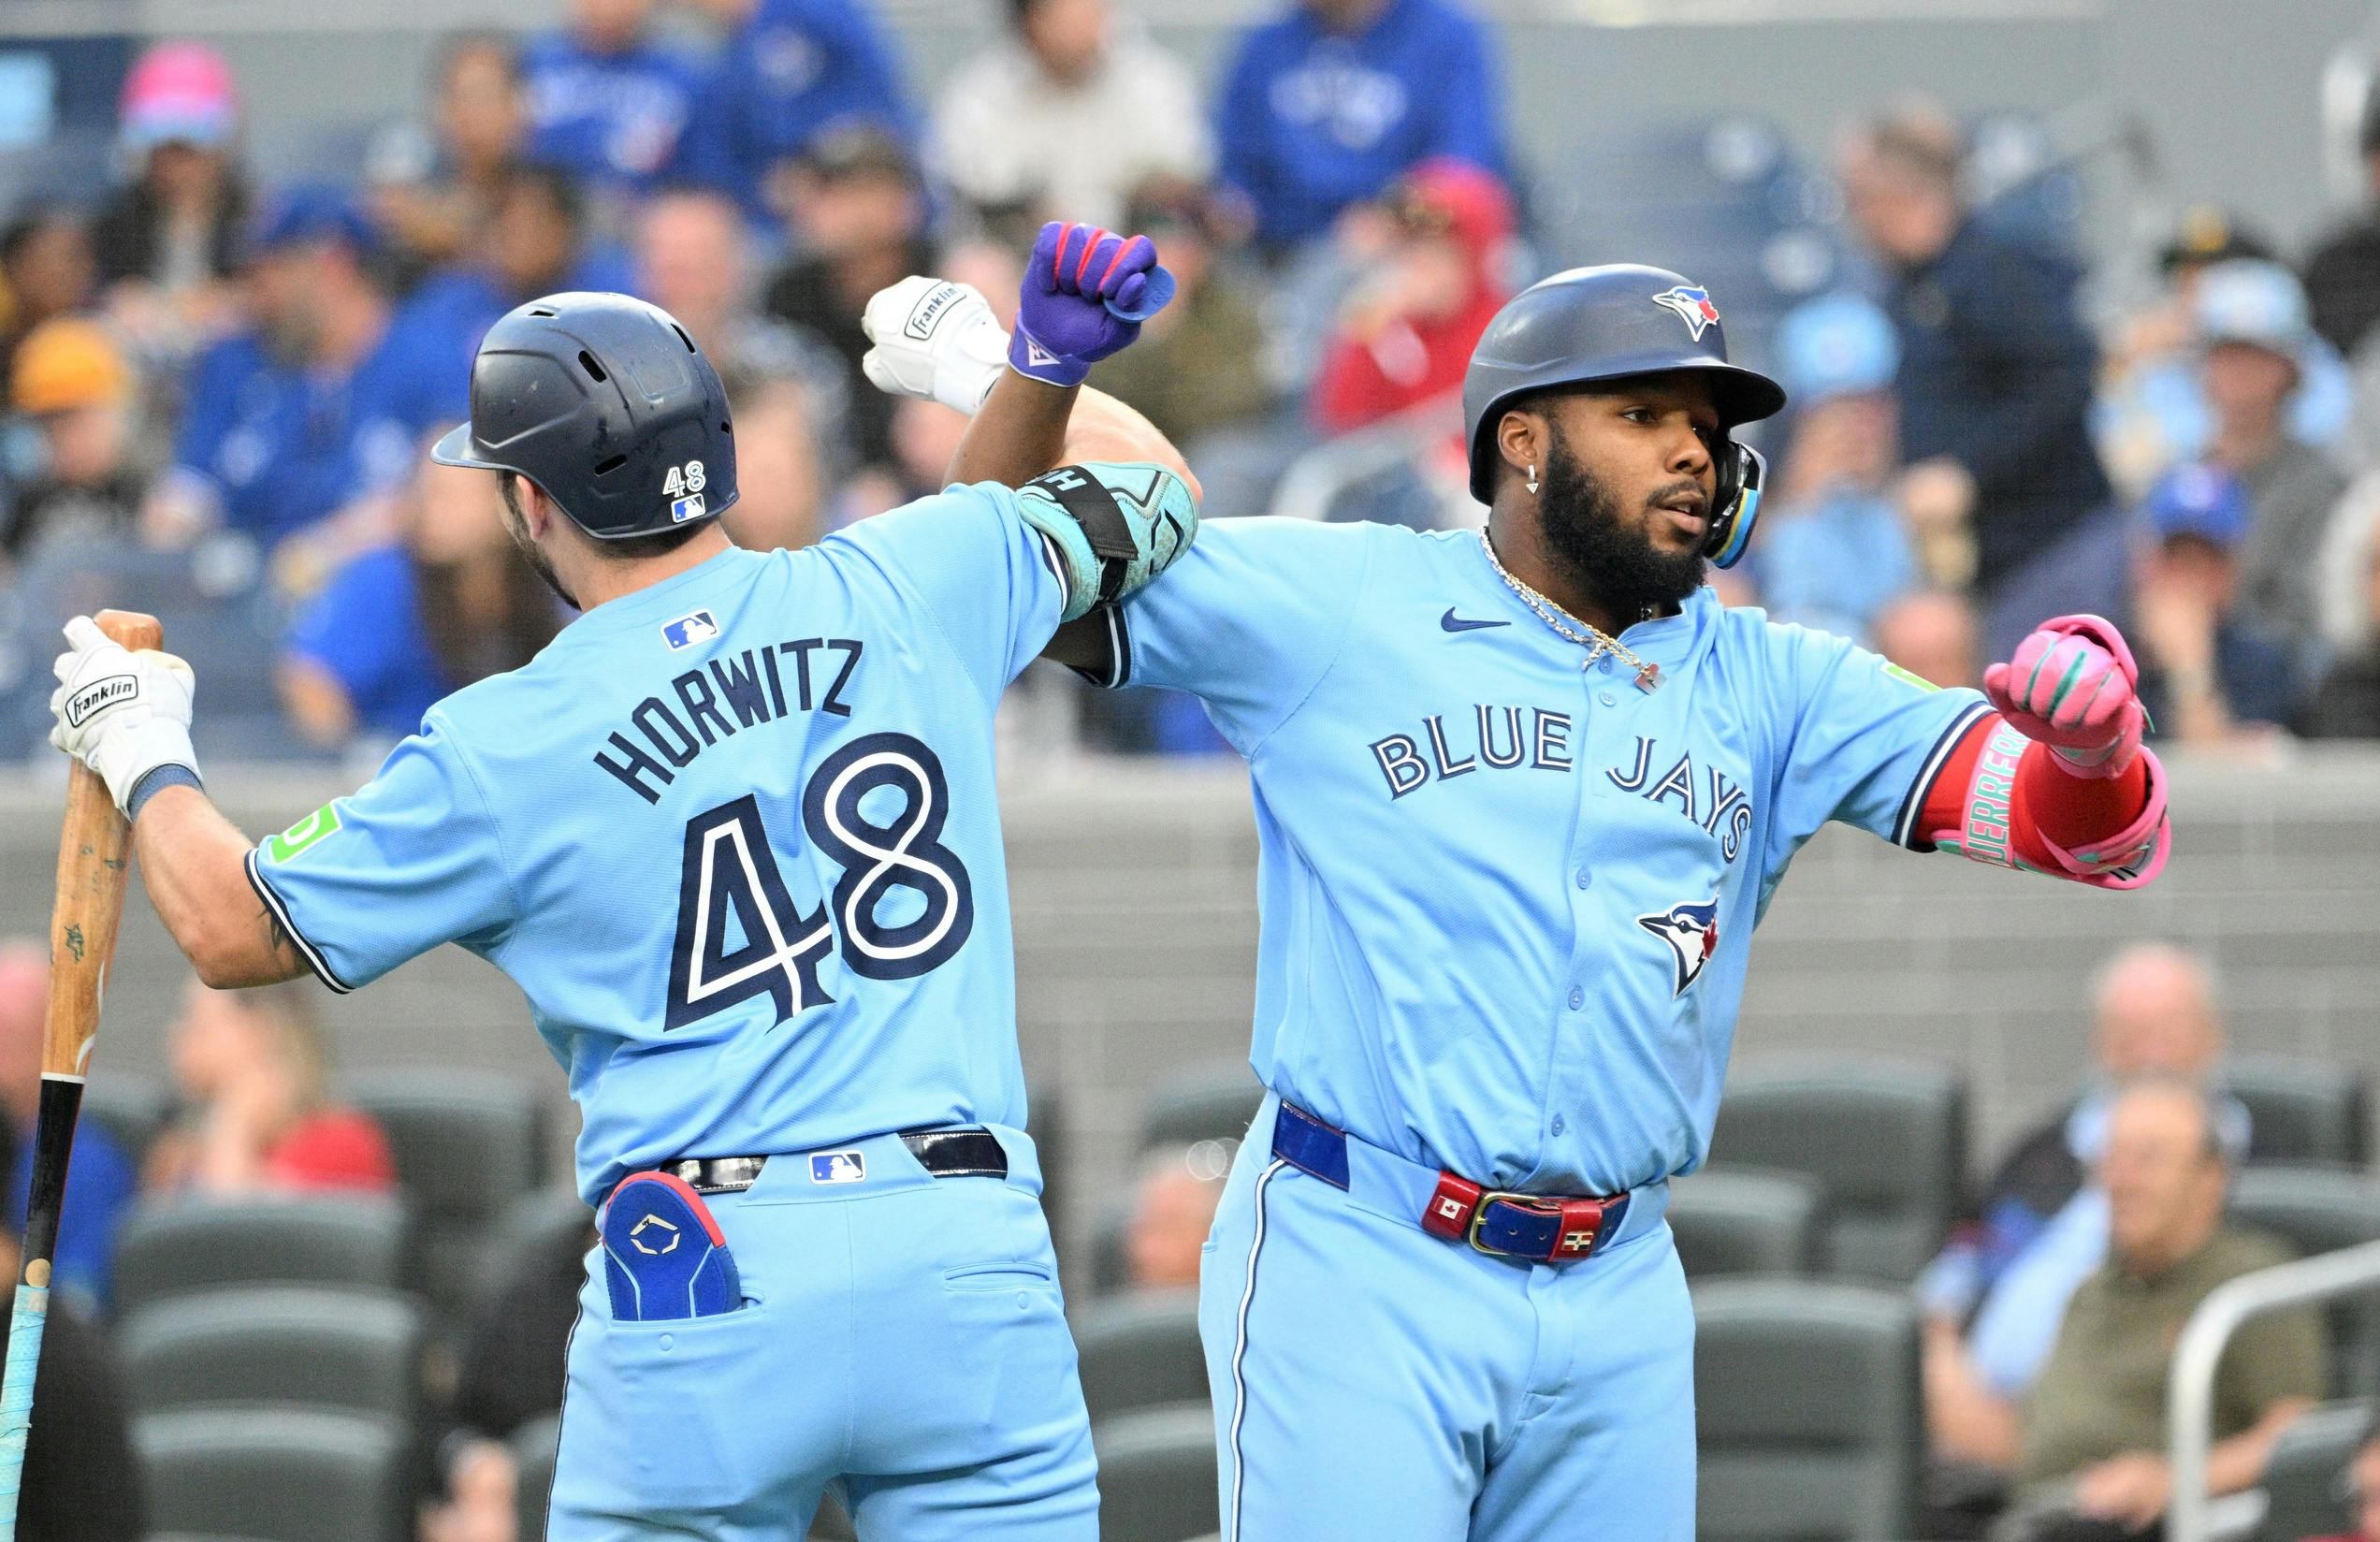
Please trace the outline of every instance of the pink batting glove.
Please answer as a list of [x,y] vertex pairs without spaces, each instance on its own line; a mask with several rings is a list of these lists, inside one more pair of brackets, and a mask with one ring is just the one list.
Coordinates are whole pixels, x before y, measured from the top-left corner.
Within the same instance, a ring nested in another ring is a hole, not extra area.
[[2127,644],[2112,622],[2093,615],[2068,615],[2045,622],[2024,640],[2010,662],[1990,665],[1984,676],[1984,691],[1995,707],[2026,737],[2051,745],[2058,766],[2078,777],[2109,779],[2124,774],[2140,753],[2146,715],[2137,695],[2138,668]]

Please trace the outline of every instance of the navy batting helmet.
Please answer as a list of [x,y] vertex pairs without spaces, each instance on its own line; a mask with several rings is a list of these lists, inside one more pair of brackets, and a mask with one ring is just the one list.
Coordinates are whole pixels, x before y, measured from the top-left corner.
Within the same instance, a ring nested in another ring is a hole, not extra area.
[[1498,455],[1489,441],[1502,413],[1531,392],[1645,374],[1690,370],[1707,378],[1723,424],[1720,443],[1715,448],[1718,485],[1705,553],[1722,568],[1740,558],[1756,517],[1764,465],[1757,452],[1735,443],[1726,429],[1775,415],[1786,404],[1784,390],[1763,374],[1729,363],[1720,313],[1705,291],[1675,272],[1637,264],[1575,268],[1540,281],[1510,300],[1488,324],[1473,354],[1463,387],[1473,494],[1482,502],[1491,502]]
[[719,514],[737,498],[734,448],[726,395],[717,372],[683,327],[658,307],[620,294],[576,292],[548,296],[516,308],[497,322],[477,350],[470,389],[471,420],[442,437],[430,454],[438,463],[513,472],[530,479],[592,537],[618,540],[661,532]]

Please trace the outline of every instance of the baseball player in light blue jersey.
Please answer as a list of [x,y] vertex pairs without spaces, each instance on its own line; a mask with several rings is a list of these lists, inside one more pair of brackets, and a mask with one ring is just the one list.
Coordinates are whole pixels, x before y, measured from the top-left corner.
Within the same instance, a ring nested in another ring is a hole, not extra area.
[[[516,981],[583,1113],[577,1183],[602,1216],[570,1361],[549,1535],[566,1542],[651,1537],[793,1542],[832,1486],[868,1539],[1096,1538],[1093,1454],[1044,1220],[1014,1031],[1011,940],[991,749],[996,699],[1060,622],[1140,586],[1185,550],[1196,528],[1193,484],[1162,463],[1082,460],[1025,489],[958,486],[796,553],[733,548],[715,518],[736,496],[734,444],[718,376],[669,315],[627,297],[572,293],[530,303],[493,329],[474,364],[471,422],[440,443],[437,458],[501,473],[511,529],[532,564],[585,612],[530,663],[443,700],[370,782],[252,849],[200,792],[188,735],[192,672],[170,655],[129,654],[78,619],[59,665],[56,742],[94,767],[133,821],[144,877],[167,925],[210,985],[255,984],[310,971],[341,993],[451,940]],[[1099,262],[1081,282],[1027,298],[1039,341],[985,408],[995,425],[1010,397],[1072,400],[1087,361],[1131,340],[1155,260],[1147,244],[1088,232]],[[1068,449],[1172,452],[1131,415],[1103,404]]]
[[[1269,1090],[1217,1217],[1203,1270],[1202,1321],[1216,1409],[1225,1536],[1246,1541],[1587,1537],[1687,1542],[1693,1533],[1692,1314],[1664,1217],[1669,1184],[1707,1156],[1754,926],[1796,850],[1831,819],[1898,843],[2125,889],[2148,880],[2168,848],[2162,774],[2141,741],[2129,652],[2096,617],[2051,621],[1976,691],[1937,689],[1843,641],[1722,606],[1702,578],[1740,554],[1757,513],[1761,463],[1730,431],[1783,405],[1773,382],[1727,362],[1717,305],[1676,273],[1630,267],[1572,270],[1519,295],[1487,329],[1466,385],[1474,494],[1491,509],[1484,532],[1242,519],[1209,523],[1196,550],[1125,605],[1061,633],[1055,654],[1106,680],[1192,691],[1252,768],[1259,837],[1261,933],[1253,1063]],[[1013,480],[1033,469],[972,438],[965,473]]]

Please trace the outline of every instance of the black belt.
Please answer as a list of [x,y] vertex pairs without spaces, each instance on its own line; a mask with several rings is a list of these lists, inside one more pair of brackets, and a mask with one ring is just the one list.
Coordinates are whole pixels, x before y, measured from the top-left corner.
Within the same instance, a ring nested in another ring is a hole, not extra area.
[[[902,1130],[898,1135],[904,1145],[929,1173],[937,1178],[974,1176],[1008,1177],[1008,1156],[997,1137],[982,1126]],[[768,1155],[675,1158],[656,1165],[655,1170],[679,1178],[703,1194],[739,1192],[751,1188],[771,1158]]]

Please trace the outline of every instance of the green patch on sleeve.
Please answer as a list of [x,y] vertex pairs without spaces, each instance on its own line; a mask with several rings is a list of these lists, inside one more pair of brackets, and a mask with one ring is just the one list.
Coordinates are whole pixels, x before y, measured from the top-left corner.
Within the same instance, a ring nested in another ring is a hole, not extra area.
[[265,859],[275,864],[286,864],[342,827],[335,803],[328,803],[293,824],[285,831],[268,836],[262,845]]
[[1886,675],[1923,691],[1936,691],[1940,689],[1937,685],[1898,665],[1888,662],[1882,665],[1882,670]]

